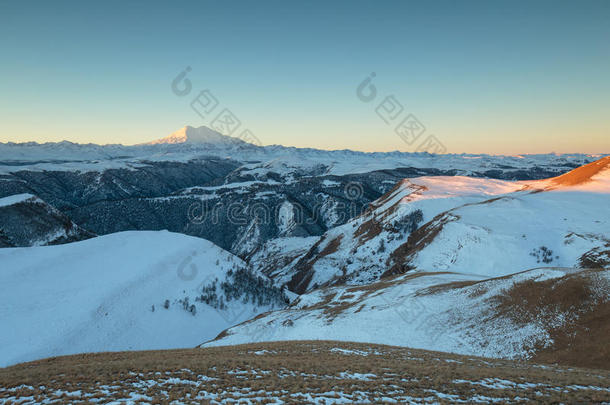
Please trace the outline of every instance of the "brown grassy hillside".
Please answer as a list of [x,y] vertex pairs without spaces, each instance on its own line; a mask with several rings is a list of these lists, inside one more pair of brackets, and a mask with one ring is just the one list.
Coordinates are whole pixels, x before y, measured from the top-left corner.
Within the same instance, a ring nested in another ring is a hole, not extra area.
[[454,403],[458,401],[502,402],[573,403],[590,403],[610,401],[610,373],[605,371],[556,367],[455,355],[388,346],[326,341],[299,341],[255,344],[201,349],[90,354],[52,358],[0,369],[0,403],[8,404],[25,402],[76,403],[106,402],[112,400],[163,404],[176,400],[180,403],[235,403],[246,400],[263,403],[291,403],[316,402],[329,403],[345,401],[382,403],[386,401]]

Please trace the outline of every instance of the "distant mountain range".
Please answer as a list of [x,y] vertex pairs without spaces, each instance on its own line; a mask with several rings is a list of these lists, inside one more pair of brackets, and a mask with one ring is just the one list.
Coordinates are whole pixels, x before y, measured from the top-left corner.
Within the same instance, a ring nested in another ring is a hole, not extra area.
[[[0,198],[23,193],[36,196],[55,208],[86,231],[99,235],[128,230],[167,230],[203,237],[245,258],[260,250],[265,242],[281,237],[320,235],[333,227],[344,223],[404,178],[429,175],[462,176],[511,180],[530,180],[555,176],[596,158],[584,155],[538,155],[516,156],[460,155],[432,155],[425,153],[371,153],[290,148],[281,146],[259,146],[220,134],[206,127],[185,127],[166,138],[137,146],[77,144],[67,142],[53,143],[0,144]],[[269,218],[278,216],[280,206],[297,212],[296,224],[283,228]],[[189,208],[193,213],[214,210],[214,217],[207,215],[197,219],[189,218]],[[28,246],[27,237],[15,238],[5,226],[7,236],[20,241],[17,246]],[[349,184],[354,195],[345,195]],[[31,241],[39,241],[38,235],[31,234]],[[264,220],[255,217],[264,214]]]
[[289,168],[297,167],[303,170],[319,169],[325,175],[341,175],[407,167],[446,170],[453,170],[465,175],[495,175],[512,173],[513,177],[521,179],[529,175],[524,172],[538,166],[539,170],[565,171],[589,162],[600,156],[577,154],[558,155],[554,154],[510,156],[471,154],[434,155],[423,152],[418,153],[402,152],[360,152],[349,150],[330,151],[306,148],[297,148],[278,145],[259,146],[234,137],[224,135],[204,126],[197,128],[187,126],[166,137],[143,144],[131,146],[117,145],[78,144],[66,141],[53,143],[0,143],[0,174],[23,170],[65,170],[98,171],[114,168],[134,168],[153,162],[183,162],[213,156],[245,162],[258,161],[267,164],[273,161],[276,169],[283,165]]

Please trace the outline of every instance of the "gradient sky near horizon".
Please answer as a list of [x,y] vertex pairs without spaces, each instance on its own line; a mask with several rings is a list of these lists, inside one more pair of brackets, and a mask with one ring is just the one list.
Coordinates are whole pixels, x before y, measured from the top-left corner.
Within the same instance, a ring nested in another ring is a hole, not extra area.
[[[1,1],[0,10],[0,142],[57,141],[134,144],[162,137],[184,126],[209,125],[211,120],[199,117],[189,106],[200,90],[209,89],[218,99],[220,108],[228,108],[265,144],[372,151],[413,151],[416,145],[406,145],[374,111],[385,96],[392,95],[412,114],[453,153],[492,153],[499,154],[561,152],[610,153],[610,1],[418,1],[299,1],[129,2]],[[378,98],[366,104],[356,96],[356,87],[373,71]],[[187,76],[193,88],[189,95],[180,97],[171,92],[171,81],[189,65],[192,69]]]

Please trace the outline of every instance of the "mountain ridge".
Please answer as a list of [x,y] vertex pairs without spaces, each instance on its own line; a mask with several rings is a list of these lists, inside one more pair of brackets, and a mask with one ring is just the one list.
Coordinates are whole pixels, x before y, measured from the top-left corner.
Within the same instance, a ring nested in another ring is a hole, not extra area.
[[256,146],[256,145],[249,143],[237,138],[225,135],[206,126],[194,127],[190,126],[186,126],[165,137],[141,144],[140,145],[178,144],[190,144],[197,145],[201,144],[228,145],[242,145],[246,144]]
[[38,197],[27,192],[6,197],[0,199],[0,247],[13,247],[40,246],[61,244],[88,239],[97,236],[72,221],[69,217]]
[[[56,142],[46,142],[42,143],[31,141],[18,143],[12,142],[0,142],[0,162],[20,159],[8,159],[8,151],[14,153],[21,149],[31,152],[46,150],[51,150],[68,153],[76,151],[80,153],[88,149],[99,152],[98,158],[105,156],[100,152],[105,152],[107,157],[136,157],[140,154],[154,151],[156,147],[165,147],[161,151],[167,150],[172,151],[171,147],[182,146],[194,147],[211,145],[233,147],[245,147],[252,150],[263,150],[266,154],[282,152],[287,154],[302,153],[300,154],[313,153],[330,154],[336,156],[355,155],[387,156],[389,157],[399,155],[410,156],[436,156],[427,152],[394,151],[382,152],[369,152],[347,149],[331,150],[281,145],[277,144],[262,146],[247,142],[243,139],[222,134],[206,126],[194,127],[187,125],[164,137],[133,145],[129,145],[117,143],[110,144],[80,143],[64,140]],[[576,159],[586,157],[598,157],[610,154],[567,153],[559,154],[552,152],[546,153],[509,155],[478,153],[448,153],[437,156],[443,156],[464,157],[470,160],[470,164],[477,163],[471,160],[488,159],[486,158],[510,160],[516,162],[538,157],[571,157]]]

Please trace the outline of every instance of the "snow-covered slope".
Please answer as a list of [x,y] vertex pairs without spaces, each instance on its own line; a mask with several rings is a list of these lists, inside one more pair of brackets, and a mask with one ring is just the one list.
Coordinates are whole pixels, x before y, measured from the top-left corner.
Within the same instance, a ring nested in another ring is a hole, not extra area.
[[[489,276],[500,276],[541,265],[550,265],[565,267],[587,267],[593,264],[585,259],[593,254],[607,256],[610,250],[610,158],[606,157],[553,179],[527,183],[526,191],[517,192],[458,206],[442,213],[410,235],[409,239],[395,250],[391,256],[392,271],[397,272],[410,268],[420,268],[432,271],[449,271],[474,273]],[[601,261],[594,267],[604,267],[609,264]]]
[[[414,269],[479,274],[486,277],[501,276],[547,264],[565,267],[581,267],[590,262],[587,257],[599,256],[601,264],[608,253],[610,216],[610,182],[606,181],[610,172],[610,158],[606,157],[556,178],[539,181],[521,181],[517,182],[463,177],[422,177],[404,180],[384,196],[372,203],[367,211],[343,225],[330,229],[308,251],[292,262],[289,269],[282,269],[283,274],[292,276],[288,285],[292,291],[303,293],[319,286],[346,283],[363,284],[375,281],[384,275],[399,274]],[[576,183],[565,179],[579,179]]]
[[[193,347],[203,339],[215,337],[221,330],[258,314],[285,305],[278,291],[269,288],[255,276],[248,276],[243,261],[205,240],[162,231],[158,232],[124,232],[58,246],[27,248],[9,248],[0,250],[0,366],[51,356],[84,352],[155,349]],[[245,284],[258,286],[255,295]],[[232,301],[222,294],[225,289],[231,293]]]
[[610,242],[610,209],[610,195],[579,192],[554,192],[548,193],[510,195],[452,209],[441,214],[414,234],[393,252],[391,265],[398,271],[402,268],[421,268],[433,271],[451,271],[475,273],[488,276],[500,276],[545,264],[563,267],[580,267],[582,258],[589,251],[606,247]]
[[0,198],[0,247],[17,247],[50,245],[78,241],[92,237],[95,235],[78,226],[66,216],[56,209],[35,196],[26,193]]
[[608,360],[606,323],[599,321],[607,318],[610,308],[610,270],[578,270],[554,268],[539,268],[501,278],[488,279],[470,274],[417,272],[362,286],[344,286],[321,289],[303,295],[287,309],[270,313],[229,329],[204,346],[230,345],[251,342],[294,340],[335,340],[378,343],[480,356],[518,359],[571,357],[573,364],[578,364],[578,357],[585,361],[601,357]]

